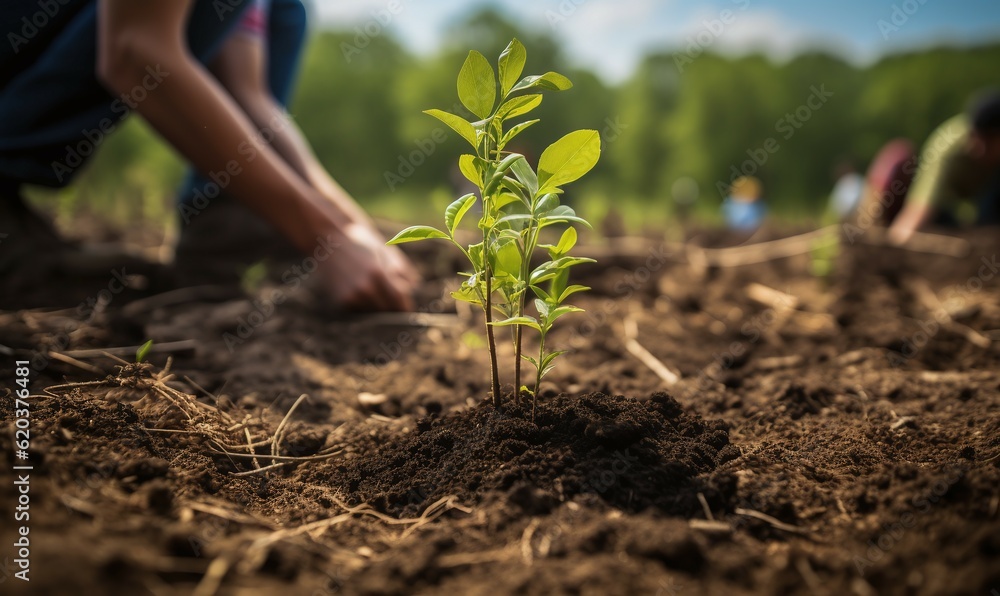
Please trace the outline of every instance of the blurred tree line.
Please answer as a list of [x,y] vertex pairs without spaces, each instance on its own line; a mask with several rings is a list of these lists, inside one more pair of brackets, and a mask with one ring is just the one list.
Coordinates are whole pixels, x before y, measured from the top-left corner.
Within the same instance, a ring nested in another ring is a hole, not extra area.
[[[697,216],[713,218],[727,183],[738,173],[752,173],[762,179],[772,212],[785,219],[816,217],[824,208],[836,165],[850,159],[861,172],[884,141],[901,135],[921,144],[938,124],[963,109],[973,92],[997,83],[996,64],[1000,63],[1000,44],[967,49],[936,49],[891,56],[862,69],[827,54],[811,52],[779,65],[758,54],[732,59],[707,52],[692,58],[668,52],[647,55],[627,82],[611,87],[589,71],[571,67],[556,40],[544,32],[525,30],[490,9],[456,24],[446,36],[441,51],[432,57],[413,56],[387,32],[370,39],[353,31],[316,31],[304,59],[296,98],[290,110],[322,160],[341,183],[373,211],[399,219],[431,220],[451,198],[454,165],[463,141],[420,110],[434,107],[453,111],[457,103],[455,78],[469,48],[496,57],[512,36],[521,39],[530,51],[526,73],[556,70],[568,75],[576,85],[571,91],[547,95],[536,115],[543,121],[526,132],[519,150],[535,160],[541,147],[570,130],[587,127],[602,130],[605,148],[600,166],[571,191],[588,216],[598,218],[612,205],[635,221],[664,221],[672,215],[671,187],[678,178],[691,177],[698,183]],[[61,192],[61,205],[98,204],[122,218],[164,219],[172,216],[172,193],[183,169],[179,160],[137,118],[105,146],[74,188]]]

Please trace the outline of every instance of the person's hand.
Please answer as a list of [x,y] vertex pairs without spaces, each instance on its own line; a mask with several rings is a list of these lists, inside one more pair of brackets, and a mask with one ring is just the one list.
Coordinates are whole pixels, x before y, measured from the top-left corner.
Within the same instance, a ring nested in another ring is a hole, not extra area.
[[330,297],[340,307],[351,310],[386,311],[409,311],[413,309],[412,294],[420,278],[407,258],[395,247],[385,247],[385,239],[377,232],[364,224],[351,223],[342,231],[330,234],[327,239],[334,248],[329,258],[322,262],[320,273],[323,277],[322,283]]

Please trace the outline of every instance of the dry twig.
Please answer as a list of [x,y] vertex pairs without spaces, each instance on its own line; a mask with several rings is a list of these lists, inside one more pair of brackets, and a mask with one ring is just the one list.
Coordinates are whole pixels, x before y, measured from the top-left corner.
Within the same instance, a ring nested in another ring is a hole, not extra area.
[[630,316],[624,320],[625,338],[625,349],[656,374],[667,386],[671,386],[675,384],[680,380],[680,376],[672,371],[663,363],[642,346],[636,339],[638,333],[636,321]]
[[789,524],[783,522],[773,517],[758,511],[739,508],[734,510],[736,514],[757,519],[769,524],[777,529],[792,533],[803,535],[809,535],[808,530]]

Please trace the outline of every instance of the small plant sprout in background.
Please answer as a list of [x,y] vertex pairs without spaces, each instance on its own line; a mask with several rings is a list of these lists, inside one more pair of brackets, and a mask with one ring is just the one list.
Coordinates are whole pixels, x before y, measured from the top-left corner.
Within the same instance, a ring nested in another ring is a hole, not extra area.
[[[542,229],[559,224],[590,225],[560,201],[563,186],[582,177],[597,164],[601,149],[600,134],[595,130],[580,130],[569,133],[544,150],[535,170],[521,154],[505,150],[515,137],[539,120],[521,119],[542,103],[542,90],[561,91],[573,86],[567,78],[555,72],[521,77],[526,58],[526,48],[514,38],[498,58],[498,74],[480,52],[471,51],[460,71],[457,85],[460,102],[481,120],[474,122],[440,110],[425,111],[454,130],[474,148],[474,153],[459,156],[460,172],[480,190],[458,198],[445,210],[445,230],[422,225],[406,228],[389,241],[389,245],[427,239],[447,239],[457,246],[470,262],[472,271],[459,273],[466,279],[452,297],[483,308],[491,363],[492,400],[496,409],[502,409],[494,327],[510,327],[515,351],[515,398],[519,403],[522,391],[532,395],[533,415],[539,384],[561,352],[550,349],[545,338],[558,318],[581,309],[564,304],[571,295],[590,288],[567,284],[571,266],[594,261],[569,255],[577,240],[577,232],[567,227],[555,245],[540,244]],[[481,198],[482,213],[478,225],[483,240],[465,247],[454,238],[460,222],[476,203]],[[527,327],[539,333],[538,357],[522,355],[523,328]],[[531,362],[536,371],[533,390],[521,385],[521,359]],[[532,255],[544,249],[550,259],[532,269]],[[525,311],[529,293],[534,296],[535,317]]]
[[837,259],[840,253],[840,236],[837,227],[828,227],[828,232],[815,239],[810,248],[810,259],[809,270],[812,275],[821,281],[824,287],[828,288],[832,285]]
[[153,340],[148,340],[138,348],[136,352],[136,363],[141,363],[145,361],[149,354],[152,348],[153,344]]

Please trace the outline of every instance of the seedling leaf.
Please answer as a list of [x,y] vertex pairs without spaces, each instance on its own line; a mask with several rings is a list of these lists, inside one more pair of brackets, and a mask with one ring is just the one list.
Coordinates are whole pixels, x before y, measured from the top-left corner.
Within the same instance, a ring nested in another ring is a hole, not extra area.
[[500,210],[513,203],[523,204],[523,201],[516,195],[512,193],[503,193],[495,198],[494,203],[494,209]]
[[538,178],[525,158],[523,158],[514,162],[511,167],[511,170],[517,179],[527,190],[532,198],[538,191]]
[[508,45],[499,57],[498,65],[502,96],[506,97],[521,75],[526,61],[526,50],[522,43],[515,38]]
[[558,302],[561,303],[565,301],[569,297],[574,294],[578,292],[587,291],[592,288],[586,286],[580,285],[571,285],[562,291],[558,298]]
[[599,131],[593,130],[581,130],[569,133],[548,147],[541,155],[538,166],[539,192],[549,192],[581,177],[595,166],[600,156],[601,150],[601,143]]
[[559,198],[557,194],[553,193],[549,193],[542,196],[541,197],[535,207],[534,212],[537,216],[542,216],[546,215],[554,209],[559,206]]
[[506,173],[516,161],[524,157],[519,154],[513,153],[508,155],[496,165],[485,188],[483,189],[484,195],[489,195],[495,192],[503,181]]
[[449,239],[449,235],[430,226],[419,226],[414,226],[404,229],[386,243],[392,245],[428,239]]
[[424,113],[434,117],[448,126],[474,147],[477,147],[477,134],[473,124],[461,117],[438,109],[424,110]]
[[[505,320],[493,322],[492,325],[497,327],[506,326],[521,325],[529,327],[538,331],[542,330],[539,324],[533,317],[525,316],[521,316],[517,317],[513,317]],[[530,357],[522,356],[530,361],[534,361]]]
[[564,315],[576,312],[585,312],[581,308],[569,305],[565,305],[554,309],[548,314],[548,322],[551,323]]
[[553,361],[559,356],[563,354],[567,353],[567,350],[562,350],[558,351],[554,351],[548,354],[543,358],[542,363],[542,368],[550,368]]
[[469,193],[456,200],[446,209],[445,218],[446,227],[453,238],[454,233],[464,216],[474,204],[477,198],[475,194]]
[[562,271],[576,265],[586,263],[592,263],[597,262],[592,258],[566,256],[553,261],[546,262],[538,266],[530,275],[530,284],[534,285],[553,278]]
[[516,97],[505,102],[499,108],[495,117],[497,121],[502,122],[528,113],[541,104],[543,97],[541,94],[533,94]]
[[469,287],[463,283],[460,290],[451,292],[451,296],[456,300],[469,303],[474,305],[481,306],[482,304],[474,287]]
[[532,120],[526,121],[513,126],[504,134],[499,143],[499,148],[502,149],[515,137],[529,127],[540,121],[537,118]]
[[551,295],[542,288],[536,285],[530,285],[532,290],[538,298],[546,302],[552,302],[553,298]]
[[510,241],[503,245],[497,250],[495,266],[498,274],[502,273],[515,278],[520,276],[522,261],[521,254],[516,242]]
[[482,271],[484,263],[483,258],[483,242],[468,246],[468,250],[470,259],[476,271]]
[[496,99],[496,82],[494,70],[485,57],[480,53],[473,50],[468,55],[460,71],[457,84],[459,98],[462,104],[471,112],[482,119],[486,119],[492,113]]
[[576,245],[578,238],[575,228],[569,227],[563,233],[557,245],[549,251],[551,257],[554,259],[558,258],[566,254]]
[[482,188],[483,184],[480,170],[477,166],[477,161],[479,158],[470,154],[462,154],[459,159],[459,167],[462,174],[478,188]]
[[153,345],[153,340],[148,340],[137,349],[136,356],[136,362],[140,363],[144,362],[150,352]]
[[562,222],[568,222],[577,223],[592,229],[591,223],[582,218],[578,217],[573,209],[568,206],[563,205],[559,205],[548,212],[540,221],[543,226],[549,225]]
[[534,88],[559,91],[571,89],[573,85],[571,81],[561,74],[550,71],[542,75],[538,75],[526,76],[511,89],[509,93],[513,93]]

